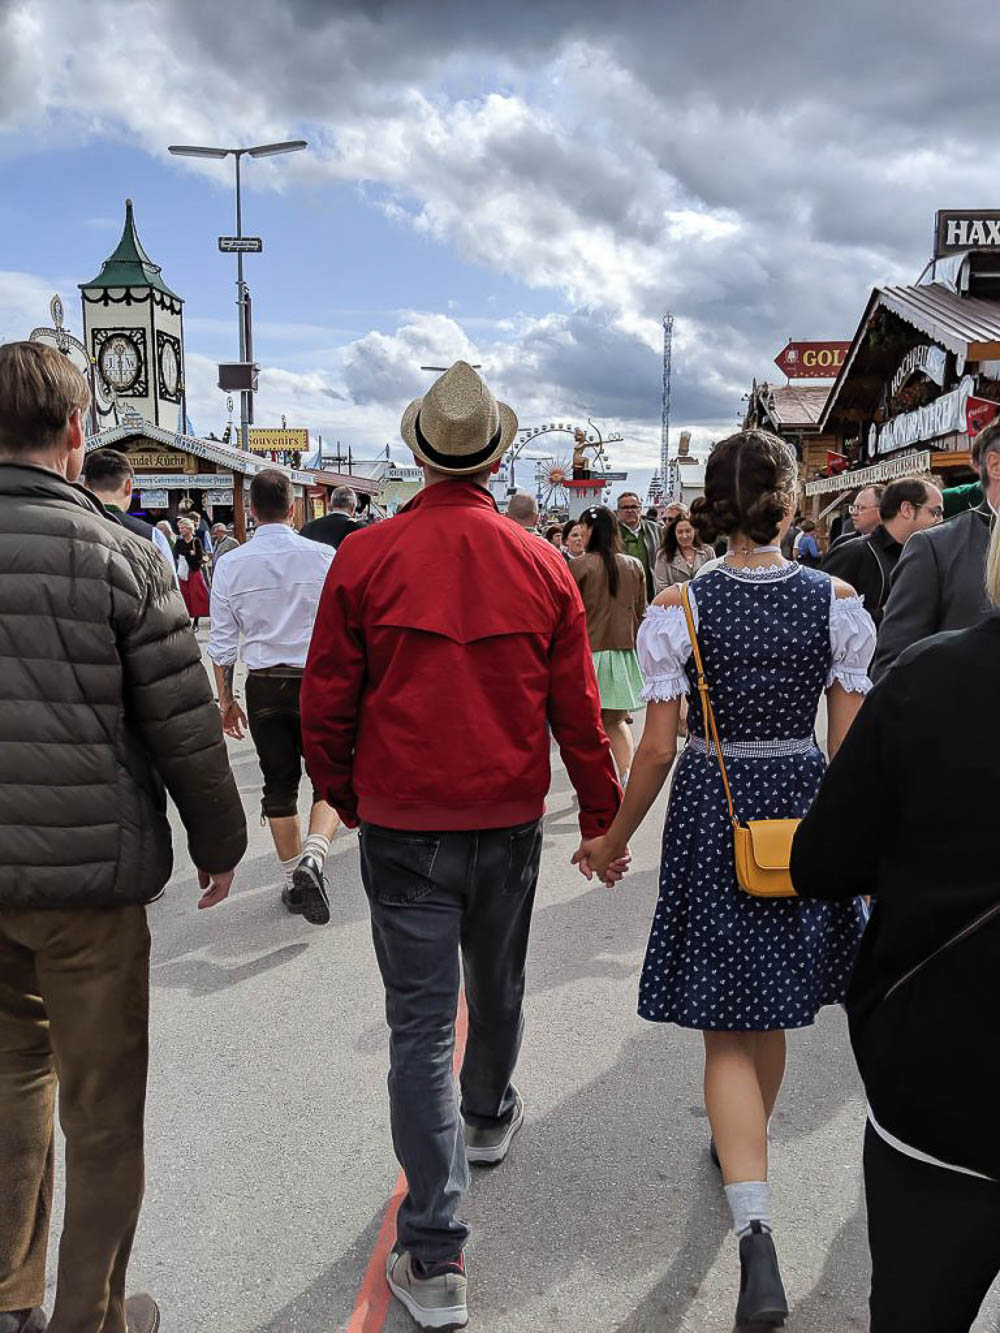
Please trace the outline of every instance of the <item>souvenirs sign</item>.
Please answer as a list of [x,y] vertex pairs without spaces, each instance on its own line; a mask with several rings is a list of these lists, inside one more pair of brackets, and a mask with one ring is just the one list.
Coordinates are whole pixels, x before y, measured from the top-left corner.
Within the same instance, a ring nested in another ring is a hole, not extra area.
[[806,379],[836,378],[851,344],[845,341],[825,342],[800,342],[790,341],[775,359],[775,363],[789,379],[801,378]]
[[309,433],[307,428],[250,428],[249,433],[249,448],[252,453],[269,454],[273,451],[307,451],[309,443]]
[[936,215],[935,258],[971,249],[1000,250],[1000,210],[940,210]]

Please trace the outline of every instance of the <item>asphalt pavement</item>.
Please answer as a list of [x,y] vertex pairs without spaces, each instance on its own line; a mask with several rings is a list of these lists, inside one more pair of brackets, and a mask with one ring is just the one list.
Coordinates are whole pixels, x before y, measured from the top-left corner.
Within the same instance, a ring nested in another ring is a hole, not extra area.
[[[405,1333],[415,1327],[399,1306],[364,1316],[355,1306],[399,1172],[391,1150],[386,1090],[387,1034],[354,833],[339,831],[328,862],[333,920],[319,929],[285,913],[279,901],[280,877],[268,833],[259,820],[259,772],[250,742],[230,743],[234,770],[248,813],[252,841],[229,901],[208,912],[195,911],[198,891],[182,833],[177,834],[177,868],[165,896],[149,909],[153,937],[151,1063],[147,1117],[147,1192],[130,1271],[130,1290],[149,1290],[163,1307],[163,1333]],[[723,1190],[707,1156],[708,1128],[701,1102],[701,1041],[698,1034],[643,1022],[636,1015],[637,980],[655,900],[664,797],[633,841],[634,869],[615,891],[589,885],[568,862],[580,836],[566,771],[555,761],[530,955],[525,1040],[516,1082],[526,1101],[526,1123],[502,1168],[475,1174],[465,1210],[473,1235],[467,1252],[472,1333],[521,1333],[528,1330],[624,1333],[729,1333],[737,1290],[738,1265]],[[842,1333],[865,1329],[868,1270],[860,1164],[865,1110],[840,1010],[830,1008],[813,1028],[790,1035],[788,1076],[772,1125],[771,1171],[776,1241],[792,1309],[789,1333]],[[975,1333],[1000,1328],[1000,1291],[993,1291]]]

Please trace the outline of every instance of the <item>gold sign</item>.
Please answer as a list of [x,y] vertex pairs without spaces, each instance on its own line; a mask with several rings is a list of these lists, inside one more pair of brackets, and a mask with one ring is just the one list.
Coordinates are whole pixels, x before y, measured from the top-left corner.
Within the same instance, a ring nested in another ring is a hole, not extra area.
[[306,452],[309,444],[309,433],[307,428],[250,428],[248,434],[249,448],[251,452],[266,454],[276,451],[293,451]]
[[173,472],[192,473],[197,472],[200,461],[193,456],[176,451],[168,450],[166,451],[143,451],[129,452],[126,456],[133,468],[155,472]]

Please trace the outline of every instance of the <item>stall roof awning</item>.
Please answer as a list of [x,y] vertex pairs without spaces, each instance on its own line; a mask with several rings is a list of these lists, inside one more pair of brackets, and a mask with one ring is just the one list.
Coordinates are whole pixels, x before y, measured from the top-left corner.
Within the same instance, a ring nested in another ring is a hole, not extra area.
[[966,356],[968,360],[998,359],[1000,353],[1000,303],[973,297],[961,296],[942,284],[934,283],[920,286],[877,288],[881,304],[949,350]]
[[346,486],[365,494],[376,495],[380,488],[379,481],[353,473],[342,473],[323,468],[309,468],[308,470],[314,483],[331,487]]
[[829,393],[828,387],[814,387],[806,388],[790,384],[786,386],[772,386],[763,384],[758,386],[758,395],[765,410],[778,429],[801,430],[816,430]]
[[174,432],[134,416],[126,419],[125,423],[88,438],[86,442],[86,452],[122,443],[132,438],[145,438],[171,449],[211,461],[225,469],[251,478],[266,468],[276,468],[290,476],[297,485],[312,485],[313,480],[310,474],[270,462],[266,459],[234,448],[222,442]]
[[873,290],[838,376],[831,389],[818,424],[823,432],[843,410],[856,410],[860,402],[868,412],[874,410],[883,385],[898,362],[898,355],[873,351],[867,344],[866,337],[871,321],[879,309],[886,309],[914,331],[914,342],[924,337],[970,362],[1000,359],[1000,303],[974,297],[962,297],[940,282],[920,285],[880,287]]

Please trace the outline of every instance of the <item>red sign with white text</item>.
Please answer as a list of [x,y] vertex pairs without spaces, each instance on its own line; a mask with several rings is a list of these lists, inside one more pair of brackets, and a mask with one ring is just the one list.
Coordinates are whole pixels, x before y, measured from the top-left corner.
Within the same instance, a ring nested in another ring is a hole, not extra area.
[[800,342],[790,341],[775,359],[775,363],[788,378],[818,379],[835,378],[838,374],[851,344],[843,341],[827,342]]
[[975,436],[995,419],[1000,411],[1000,404],[991,400],[982,399],[971,395],[967,400],[966,413],[967,432],[971,438]]

